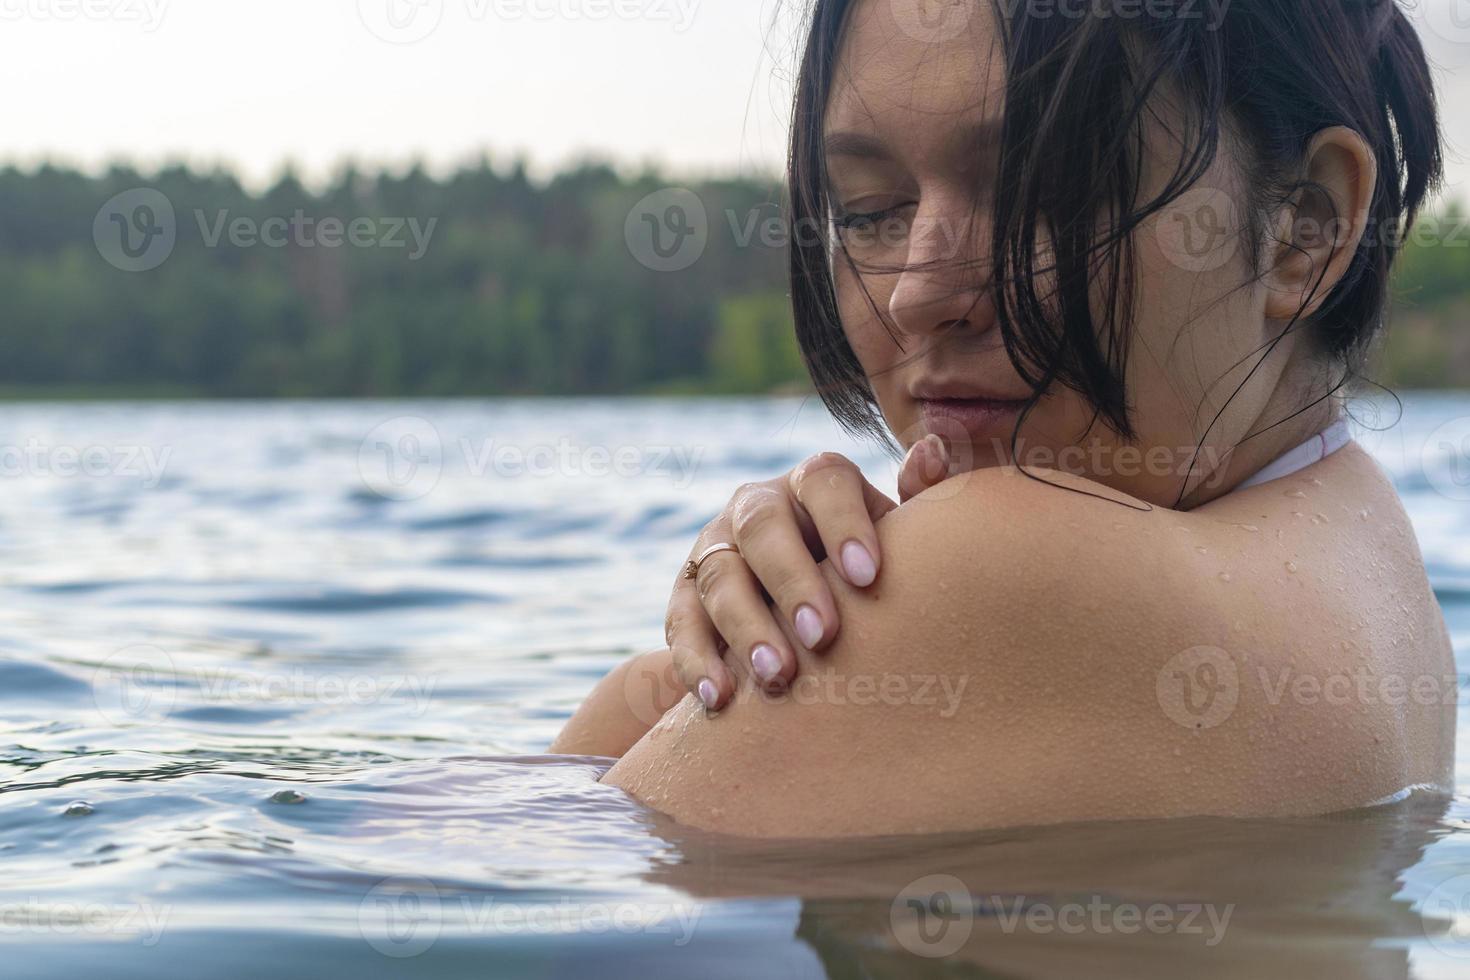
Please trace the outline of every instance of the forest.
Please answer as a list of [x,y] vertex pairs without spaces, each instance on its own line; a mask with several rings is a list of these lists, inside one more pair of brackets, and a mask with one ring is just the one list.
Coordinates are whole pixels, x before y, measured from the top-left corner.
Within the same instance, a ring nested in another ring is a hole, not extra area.
[[[95,174],[50,165],[0,170],[0,287],[7,327],[0,334],[0,395],[8,397],[298,397],[729,393],[799,390],[806,381],[789,320],[780,179],[777,175],[681,181],[651,170],[630,174],[595,159],[568,166],[548,179],[532,180],[522,160],[498,167],[485,159],[438,176],[419,166],[395,173],[346,167],[313,191],[288,169],[266,189],[251,193],[229,172],[172,166],[144,174],[121,164]],[[1387,342],[1368,377],[1391,387],[1460,387],[1470,376],[1470,339],[1462,325],[1470,307],[1470,231],[1463,206],[1453,203],[1422,217],[1399,259]]]

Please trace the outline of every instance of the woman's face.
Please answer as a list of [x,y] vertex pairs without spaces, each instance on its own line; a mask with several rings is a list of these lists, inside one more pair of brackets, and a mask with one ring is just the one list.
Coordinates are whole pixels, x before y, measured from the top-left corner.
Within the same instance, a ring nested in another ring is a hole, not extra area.
[[[1274,334],[1265,318],[1266,287],[1247,283],[1253,277],[1232,202],[1241,198],[1224,149],[1194,188],[1135,232],[1135,316],[1125,382],[1137,442],[1122,444],[1080,394],[1055,386],[1027,416],[1010,456],[1017,407],[977,399],[1020,400],[1031,394],[1006,357],[995,322],[995,306],[981,285],[989,272],[989,225],[998,140],[993,136],[1004,98],[1003,62],[989,4],[976,0],[950,7],[949,30],[935,29],[922,0],[858,0],[849,17],[824,123],[833,214],[882,214],[837,231],[858,272],[839,253],[834,259],[834,281],[845,334],[865,371],[887,423],[904,448],[933,431],[947,439],[957,468],[970,469],[1015,461],[1077,472],[1156,504],[1174,505],[1193,459],[1189,487],[1196,501],[1217,495],[1231,447],[1254,429],[1277,388],[1295,335],[1239,390],[1263,346]],[[1147,201],[1167,180],[1182,149],[1168,134],[1175,117],[1161,104],[1149,122],[1140,201]],[[1038,233],[1038,271],[1047,269],[1045,237]],[[1101,324],[1100,287],[1094,286],[1093,318]],[[1043,272],[1037,292],[1045,303],[1050,286]]]

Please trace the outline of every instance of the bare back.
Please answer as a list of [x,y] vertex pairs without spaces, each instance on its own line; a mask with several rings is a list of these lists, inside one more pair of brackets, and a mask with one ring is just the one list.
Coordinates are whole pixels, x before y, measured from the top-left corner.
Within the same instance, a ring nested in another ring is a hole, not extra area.
[[[883,587],[860,594],[824,568],[842,607],[843,630],[829,654],[802,655],[801,674],[814,679],[807,697],[742,697],[712,717],[691,696],[672,709],[605,777],[651,805],[691,824],[748,835],[815,836],[933,831],[1079,820],[1214,814],[1247,816],[1315,813],[1366,805],[1414,786],[1447,788],[1453,760],[1455,676],[1448,636],[1406,514],[1385,474],[1365,451],[1353,443],[1291,476],[1237,491],[1187,513],[1146,506],[1076,476],[1048,471],[1048,487],[1004,466],[970,474],[960,489],[920,495],[879,522],[886,562]],[[1068,490],[1102,491],[1107,500]]]

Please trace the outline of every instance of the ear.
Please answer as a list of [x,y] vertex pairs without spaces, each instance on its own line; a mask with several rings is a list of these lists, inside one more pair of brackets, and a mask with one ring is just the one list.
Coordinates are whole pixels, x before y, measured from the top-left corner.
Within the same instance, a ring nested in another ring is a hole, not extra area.
[[1299,313],[1304,320],[1321,306],[1348,268],[1367,227],[1377,176],[1377,162],[1366,142],[1354,129],[1333,125],[1314,134],[1305,152],[1302,179],[1314,184],[1299,188],[1273,218],[1274,237],[1267,244],[1267,267],[1263,280],[1267,287],[1266,318],[1288,320]]

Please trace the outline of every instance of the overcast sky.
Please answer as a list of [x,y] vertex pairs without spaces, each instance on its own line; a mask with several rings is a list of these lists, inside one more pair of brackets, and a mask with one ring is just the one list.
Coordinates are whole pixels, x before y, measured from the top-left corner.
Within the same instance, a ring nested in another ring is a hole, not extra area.
[[[793,42],[786,24],[797,0],[0,0],[0,79],[7,93],[0,159],[28,164],[46,159],[92,167],[119,157],[151,165],[170,159],[229,164],[259,186],[291,159],[313,180],[345,157],[398,166],[416,156],[443,168],[484,150],[501,163],[523,152],[541,172],[590,151],[632,164],[653,160],[680,174],[778,167],[784,153]],[[1470,0],[1412,0],[1440,74],[1446,129],[1451,145],[1451,192],[1470,200]],[[787,14],[773,30],[778,5]]]

